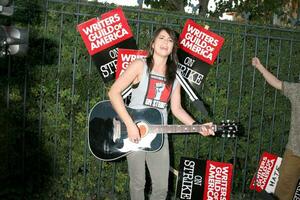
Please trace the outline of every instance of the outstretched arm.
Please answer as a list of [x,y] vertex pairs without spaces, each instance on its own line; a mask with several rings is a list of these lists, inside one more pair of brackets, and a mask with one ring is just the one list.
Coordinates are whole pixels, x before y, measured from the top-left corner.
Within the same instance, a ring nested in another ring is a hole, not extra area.
[[[179,120],[183,123],[187,125],[192,125],[195,121],[183,108],[181,104],[181,88],[180,84],[177,84],[176,88],[175,88],[171,97],[171,110],[173,115]],[[212,123],[205,123],[207,124],[202,124],[204,125],[200,132],[203,136],[214,135],[214,132],[212,128]]]
[[253,57],[255,58],[252,58],[252,65],[257,69],[258,69],[268,83],[272,86],[277,89],[282,90],[282,81],[280,80],[270,72],[261,64],[259,59],[257,57]]

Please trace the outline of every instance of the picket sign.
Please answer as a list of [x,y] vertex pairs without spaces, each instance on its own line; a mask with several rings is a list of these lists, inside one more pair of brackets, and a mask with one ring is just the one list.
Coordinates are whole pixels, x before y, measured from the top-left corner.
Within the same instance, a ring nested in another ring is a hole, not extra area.
[[255,175],[254,175],[250,184],[250,188],[251,190],[255,190],[258,192],[260,192],[264,190],[269,193],[274,193],[275,189],[278,179],[279,175],[279,171],[278,170],[282,160],[282,158],[277,156],[278,155],[271,154],[267,152],[263,152],[262,156],[261,156],[258,169]]
[[93,61],[97,68],[104,82],[107,82],[115,79],[115,74],[117,61],[118,51],[119,48],[124,48],[137,49],[137,45],[130,27],[124,14],[121,7],[117,8],[103,14],[99,17],[90,19],[78,25],[77,24],[77,29],[80,34],[88,52],[91,56]]
[[178,175],[176,194],[177,198],[181,200],[187,200],[185,199],[196,200],[200,199],[205,200],[230,200],[231,187],[232,179],[232,175],[233,165],[229,163],[219,162],[208,160],[201,160],[193,158],[182,157],[180,161],[180,165]]

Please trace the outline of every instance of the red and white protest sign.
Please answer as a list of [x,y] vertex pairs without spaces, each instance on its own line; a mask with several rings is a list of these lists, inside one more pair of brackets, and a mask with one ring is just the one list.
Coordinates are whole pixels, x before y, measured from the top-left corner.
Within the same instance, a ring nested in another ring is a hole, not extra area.
[[130,63],[136,59],[143,58],[145,58],[147,55],[148,54],[146,50],[139,50],[127,49],[123,49],[119,48],[118,53],[116,74],[116,79],[125,71]]
[[107,82],[115,79],[115,73],[117,66],[118,48],[124,48],[137,49],[136,42],[122,10],[120,7],[113,10],[107,12],[101,15],[101,18],[94,18],[87,21],[78,25],[77,28],[80,33],[86,47],[102,78],[104,82]]
[[259,167],[257,172],[254,176],[251,182],[250,187],[251,190],[255,190],[258,192],[260,192],[264,190],[269,193],[274,193],[277,182],[278,181],[279,173],[278,169],[281,163],[282,159],[282,158],[270,153],[266,152],[265,151],[262,155],[259,163]]
[[121,8],[120,7],[106,13],[102,15],[100,19],[98,18],[94,18],[87,21],[76,26],[79,31],[87,49],[90,55],[93,55],[105,49],[132,37],[133,35]]
[[208,160],[206,163],[206,173],[205,184],[203,200],[230,200],[231,187],[232,179],[232,175],[233,165],[229,163],[217,162]]
[[188,19],[186,23],[182,32],[179,37],[179,42],[180,48],[201,60],[209,64],[213,64],[224,42],[224,38],[212,32],[207,30],[203,27],[196,23],[192,20]]

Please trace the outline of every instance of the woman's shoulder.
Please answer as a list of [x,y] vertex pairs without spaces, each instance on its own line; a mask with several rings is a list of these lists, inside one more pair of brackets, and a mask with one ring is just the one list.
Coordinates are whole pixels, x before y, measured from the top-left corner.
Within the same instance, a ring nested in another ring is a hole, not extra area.
[[131,65],[131,67],[141,70],[145,68],[147,65],[145,59],[139,58],[137,59],[133,61],[132,61],[130,65]]
[[142,58],[139,58],[135,59],[135,60],[131,62],[131,64],[136,65],[146,65],[146,60]]
[[126,70],[126,71],[130,71],[131,73],[138,74],[142,74],[146,65],[144,60],[142,59],[137,59],[133,61],[132,61],[128,66]]

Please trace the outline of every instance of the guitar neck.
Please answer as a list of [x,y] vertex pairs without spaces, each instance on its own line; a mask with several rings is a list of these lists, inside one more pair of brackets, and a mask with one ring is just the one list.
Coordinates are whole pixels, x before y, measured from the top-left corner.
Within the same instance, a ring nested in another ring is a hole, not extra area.
[[[204,125],[148,125],[149,131],[149,132],[154,133],[184,133],[199,132]],[[213,125],[213,130],[216,131],[217,129],[217,125]]]

